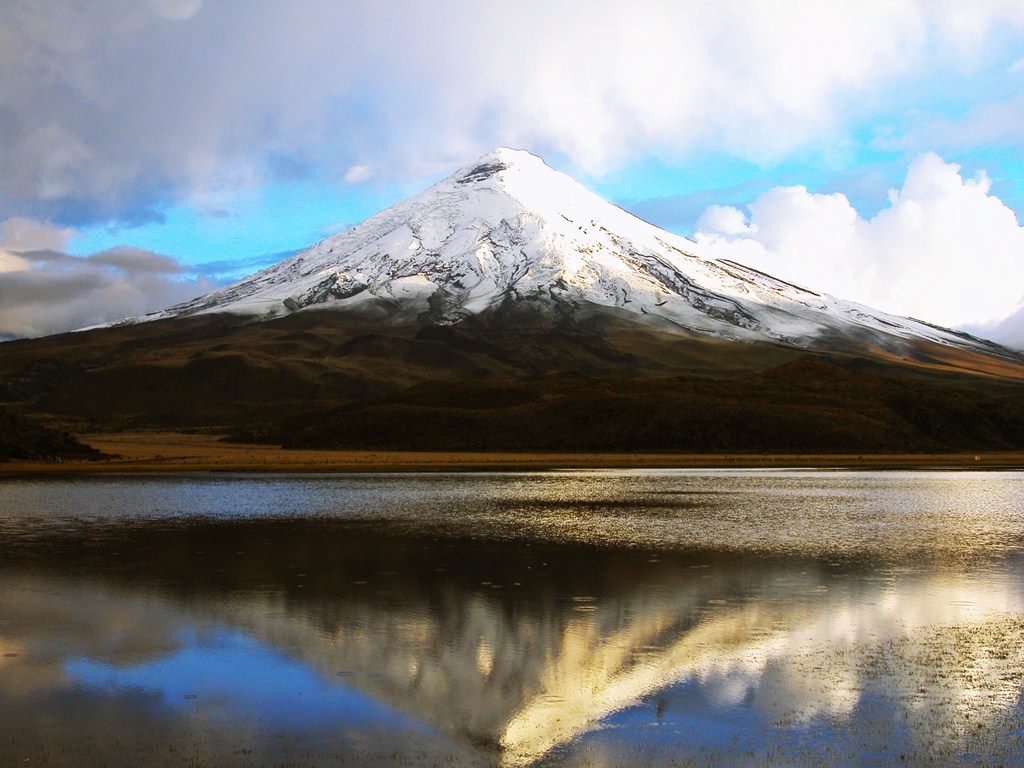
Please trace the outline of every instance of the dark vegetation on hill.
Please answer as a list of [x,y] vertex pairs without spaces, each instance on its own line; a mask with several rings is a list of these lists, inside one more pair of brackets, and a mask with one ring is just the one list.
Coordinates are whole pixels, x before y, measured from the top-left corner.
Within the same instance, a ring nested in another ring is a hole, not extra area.
[[5,427],[9,456],[70,456],[54,436],[27,437],[39,420],[75,431],[214,428],[237,438],[300,448],[427,450],[762,452],[918,452],[1024,450],[1024,367],[1016,361],[909,342],[902,356],[849,341],[835,352],[811,354],[789,347],[665,333],[656,325],[614,312],[562,318],[476,318],[451,326],[382,326],[337,312],[303,312],[259,324],[219,315],[139,324],[0,344],[0,405],[11,414]]
[[81,443],[75,437],[64,431],[47,427],[27,418],[6,412],[0,408],[0,464],[14,459],[51,461],[67,459],[100,459],[103,455],[97,450]]
[[235,438],[277,443],[292,448],[427,450],[764,452],[915,452],[1019,450],[1024,447],[1024,394],[994,395],[853,371],[825,361],[801,359],[742,380],[716,380],[694,377],[658,379],[551,377],[499,382],[445,382],[425,384],[343,407],[293,416],[269,427],[235,431]]
[[662,376],[686,373],[719,377],[749,375],[794,357],[793,351],[764,345],[730,343],[705,337],[669,337],[615,318],[581,322],[572,317],[551,322],[488,325],[477,319],[449,327],[411,325],[382,327],[335,311],[301,313],[262,323],[248,323],[233,317],[208,316],[153,322],[0,344],[0,405],[7,403],[20,412],[40,413],[89,430],[151,428],[237,427],[319,408],[339,407],[432,381],[506,381],[555,374],[592,377]]

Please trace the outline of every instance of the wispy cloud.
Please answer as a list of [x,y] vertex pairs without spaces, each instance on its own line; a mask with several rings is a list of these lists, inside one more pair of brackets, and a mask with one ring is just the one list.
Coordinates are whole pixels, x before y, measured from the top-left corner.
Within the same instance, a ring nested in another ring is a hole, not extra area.
[[962,116],[950,117],[943,115],[933,115],[922,118],[911,128],[899,134],[880,137],[874,142],[877,147],[888,150],[907,150],[923,146],[939,150],[963,151],[986,145],[999,144],[1014,146],[1022,142],[1021,126],[1024,121],[1024,94],[1007,99],[987,102],[977,105]]
[[344,177],[345,181],[352,184],[359,183],[370,179],[373,175],[373,171],[369,166],[363,165],[353,165],[346,173]]
[[280,252],[263,254],[254,256],[235,259],[228,259],[204,262],[190,266],[190,271],[215,277],[222,281],[244,277],[254,272],[297,254],[299,250],[289,250]]

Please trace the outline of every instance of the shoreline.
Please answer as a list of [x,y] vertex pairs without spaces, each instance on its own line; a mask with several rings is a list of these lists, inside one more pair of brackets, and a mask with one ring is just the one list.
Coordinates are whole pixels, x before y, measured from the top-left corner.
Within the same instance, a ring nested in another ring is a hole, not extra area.
[[946,469],[997,470],[1024,469],[1024,452],[923,454],[707,454],[559,452],[544,453],[480,452],[343,451],[339,450],[287,450],[267,445],[223,443],[218,435],[163,432],[84,434],[78,439],[116,458],[94,461],[13,461],[0,465],[0,475],[210,472],[275,472],[296,473],[537,471],[579,469],[614,469],[733,468]]

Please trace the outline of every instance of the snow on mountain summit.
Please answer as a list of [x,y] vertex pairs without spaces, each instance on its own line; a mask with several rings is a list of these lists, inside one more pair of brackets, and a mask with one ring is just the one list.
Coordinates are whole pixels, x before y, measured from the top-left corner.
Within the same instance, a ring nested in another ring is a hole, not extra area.
[[684,331],[743,341],[765,341],[810,347],[837,334],[882,336],[895,339],[920,338],[947,345],[977,348],[985,343],[911,319],[894,317],[784,282],[736,263],[700,257],[691,241],[660,229],[607,202],[527,151],[502,148],[487,154],[428,189],[239,282],[145,319],[153,319],[214,312],[231,312],[271,318],[316,307],[344,310],[375,302],[401,309],[403,317],[416,316],[423,322],[450,324],[511,302],[536,302],[567,312],[583,307],[606,307],[656,317]]

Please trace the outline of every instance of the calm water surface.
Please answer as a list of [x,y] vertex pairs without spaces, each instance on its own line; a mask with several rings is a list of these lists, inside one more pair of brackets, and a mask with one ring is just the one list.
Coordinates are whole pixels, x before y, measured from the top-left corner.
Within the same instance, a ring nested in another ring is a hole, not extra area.
[[324,476],[230,475],[0,480],[0,765],[108,766],[531,765],[1024,765],[1024,473],[769,471],[722,470]]

